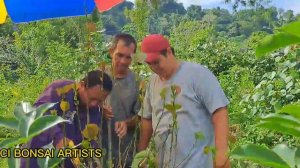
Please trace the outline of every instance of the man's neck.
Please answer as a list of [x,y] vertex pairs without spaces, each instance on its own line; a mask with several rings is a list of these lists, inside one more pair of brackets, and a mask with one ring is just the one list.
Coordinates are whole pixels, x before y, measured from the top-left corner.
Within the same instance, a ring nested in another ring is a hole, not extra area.
[[171,78],[177,71],[180,65],[180,61],[179,63],[177,60],[173,60],[175,61],[169,65],[172,65],[169,70],[166,74],[165,76],[161,77],[161,80],[166,81],[170,79],[171,79]]
[[125,78],[127,75],[129,71],[128,69],[124,72],[116,72],[115,71],[114,76],[116,79],[121,78]]

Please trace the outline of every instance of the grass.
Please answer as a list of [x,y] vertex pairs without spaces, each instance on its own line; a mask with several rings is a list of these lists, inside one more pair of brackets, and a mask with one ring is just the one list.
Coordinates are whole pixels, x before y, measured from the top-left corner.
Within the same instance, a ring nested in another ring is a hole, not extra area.
[[8,166],[7,159],[5,158],[0,158],[0,168],[7,168]]
[[[7,168],[8,167],[7,160],[6,158],[0,158],[0,168]],[[6,138],[0,138],[0,141],[4,140]]]

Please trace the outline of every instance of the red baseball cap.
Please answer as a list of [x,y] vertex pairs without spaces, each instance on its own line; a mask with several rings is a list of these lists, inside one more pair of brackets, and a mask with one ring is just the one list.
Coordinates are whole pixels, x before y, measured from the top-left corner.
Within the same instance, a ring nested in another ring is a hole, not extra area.
[[146,54],[146,62],[150,62],[158,58],[159,58],[160,54],[160,50],[161,51],[170,47],[169,41],[160,34],[151,34],[153,35],[149,35],[144,38],[141,45],[141,51]]

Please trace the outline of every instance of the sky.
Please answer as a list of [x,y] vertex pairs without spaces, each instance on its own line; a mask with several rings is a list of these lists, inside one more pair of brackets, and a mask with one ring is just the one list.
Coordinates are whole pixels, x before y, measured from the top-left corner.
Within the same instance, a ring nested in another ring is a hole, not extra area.
[[[204,8],[211,8],[219,6],[221,7],[230,9],[230,4],[225,4],[224,1],[226,0],[179,0],[176,2],[180,2],[183,3],[185,7],[187,7],[191,5],[191,4],[200,5]],[[289,10],[290,9],[294,11],[294,13],[300,13],[300,0],[272,0],[271,4],[268,6],[276,6],[277,8],[281,8],[285,10]]]
[[[177,0],[178,3],[183,3],[183,4],[185,7],[186,8],[191,5],[193,4],[196,5],[200,5],[204,8],[210,8],[219,7],[228,9],[232,9],[232,6],[229,4],[224,4],[225,0]],[[276,6],[277,8],[281,8],[285,10],[285,11],[290,9],[294,11],[294,15],[296,13],[300,13],[300,0],[272,0],[270,6]],[[133,2],[135,0],[129,0]]]

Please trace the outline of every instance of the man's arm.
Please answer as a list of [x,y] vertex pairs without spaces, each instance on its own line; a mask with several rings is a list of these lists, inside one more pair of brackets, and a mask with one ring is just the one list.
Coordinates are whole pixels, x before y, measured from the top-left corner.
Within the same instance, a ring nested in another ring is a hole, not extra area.
[[228,114],[227,107],[223,107],[218,109],[213,113],[212,120],[214,126],[215,140],[216,151],[215,164],[215,168],[230,168],[230,164],[228,154],[228,139],[229,131]]
[[152,119],[141,118],[141,125],[140,138],[138,148],[139,151],[145,150],[148,147],[150,139],[152,135],[153,130],[152,127]]
[[139,121],[139,119],[138,115],[134,115],[134,116],[126,120],[125,121],[126,124],[128,129],[133,130],[135,128]]

